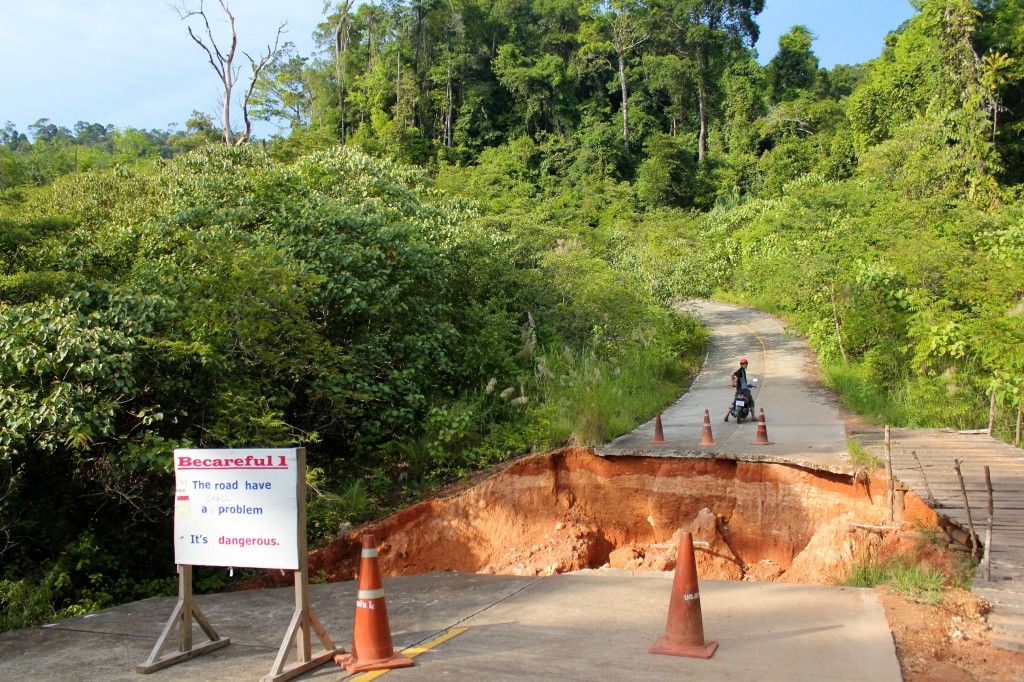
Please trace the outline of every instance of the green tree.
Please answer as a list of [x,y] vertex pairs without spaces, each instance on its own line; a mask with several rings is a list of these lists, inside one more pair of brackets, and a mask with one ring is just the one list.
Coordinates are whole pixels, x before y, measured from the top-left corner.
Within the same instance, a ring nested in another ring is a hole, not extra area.
[[3,129],[0,129],[0,143],[10,151],[16,151],[23,146],[28,146],[31,144],[24,133],[20,133],[12,122],[7,121]]
[[803,91],[810,91],[815,84],[818,71],[818,61],[811,48],[813,37],[808,28],[802,25],[796,25],[791,28],[789,32],[779,37],[778,43],[779,49],[767,66],[767,77],[771,90],[770,96],[772,104],[795,98]]
[[566,88],[570,81],[566,63],[562,58],[554,55],[546,55],[535,59],[527,57],[514,45],[506,44],[499,47],[494,63],[494,71],[500,83],[512,93],[524,130],[528,132],[547,131],[558,128],[564,118],[562,108],[568,100]]
[[758,142],[756,121],[767,112],[763,95],[764,72],[753,58],[737,60],[726,72],[723,79],[725,94],[723,105],[724,122],[723,135],[726,152],[732,155],[741,154],[753,154],[756,150]]
[[62,126],[58,126],[50,122],[49,118],[42,118],[27,127],[34,141],[41,141],[49,143],[65,143],[70,142],[73,138],[71,131]]
[[1005,161],[1003,174],[1008,184],[1018,184],[1024,175],[1024,146],[1021,142],[1020,132],[1024,124],[1021,114],[1022,95],[1020,85],[1024,77],[1024,39],[1019,28],[1024,22],[1024,3],[1019,0],[998,0],[980,5],[982,12],[974,39],[975,51],[982,56],[982,76],[987,89],[988,109],[998,151]]
[[223,133],[216,128],[211,117],[204,113],[194,110],[185,124],[185,132],[171,135],[168,142],[173,149],[182,152],[188,152],[207,145],[216,143],[223,139]]
[[78,121],[74,127],[75,139],[77,144],[85,146],[94,146],[101,145],[109,141],[110,136],[114,131],[114,125],[104,125],[96,123],[89,123],[82,121]]
[[708,137],[718,76],[727,64],[726,56],[731,49],[755,43],[758,36],[758,28],[754,18],[763,10],[765,0],[685,0],[681,1],[657,0],[649,3],[654,13],[656,23],[661,29],[661,39],[667,42],[681,59],[693,61],[697,84],[699,129],[697,139],[698,158],[703,161],[707,154]]
[[297,129],[307,124],[311,118],[312,100],[311,89],[308,82],[307,59],[298,56],[293,43],[286,41],[261,72],[255,83],[251,100],[252,114],[257,120],[285,122],[290,129]]
[[696,98],[689,85],[695,78],[692,63],[682,60],[676,55],[644,54],[642,60],[643,85],[653,94],[664,92],[671,104],[666,108],[671,114],[667,132],[673,135],[679,134],[684,130],[689,113],[696,108]]
[[[827,79],[827,83],[824,87],[818,88],[816,93],[819,98],[829,97],[839,101],[851,95],[863,78],[863,68],[859,65],[854,66],[839,64],[830,71],[825,72]],[[821,79],[821,75],[823,70],[819,70],[819,82]]]
[[145,158],[155,158],[158,154],[158,149],[152,142],[149,135],[144,131],[131,128],[120,130],[115,129],[111,135],[111,141],[114,151],[115,160],[126,162],[134,161]]

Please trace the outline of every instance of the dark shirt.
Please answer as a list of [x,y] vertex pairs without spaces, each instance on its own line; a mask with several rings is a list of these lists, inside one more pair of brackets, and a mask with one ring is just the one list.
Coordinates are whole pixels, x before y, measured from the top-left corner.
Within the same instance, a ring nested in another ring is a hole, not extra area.
[[737,389],[741,390],[745,390],[749,389],[745,368],[742,366],[732,374],[736,384]]

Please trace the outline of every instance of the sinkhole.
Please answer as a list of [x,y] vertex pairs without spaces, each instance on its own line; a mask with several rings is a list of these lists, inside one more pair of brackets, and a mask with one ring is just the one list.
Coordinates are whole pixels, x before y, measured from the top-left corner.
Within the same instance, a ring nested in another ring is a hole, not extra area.
[[[846,474],[794,465],[735,459],[627,456],[599,456],[587,448],[569,448],[521,458],[472,486],[452,489],[338,538],[310,555],[310,573],[331,581],[355,579],[362,533],[372,533],[377,541],[380,570],[385,577],[447,571],[513,575],[543,575],[609,567],[630,570],[674,570],[680,529],[692,531],[699,576],[703,579],[772,581],[829,584],[841,581],[854,563],[878,552],[901,524],[888,522],[885,473],[860,470]],[[907,492],[902,513],[903,527],[920,522],[934,526],[937,516],[911,492]]]

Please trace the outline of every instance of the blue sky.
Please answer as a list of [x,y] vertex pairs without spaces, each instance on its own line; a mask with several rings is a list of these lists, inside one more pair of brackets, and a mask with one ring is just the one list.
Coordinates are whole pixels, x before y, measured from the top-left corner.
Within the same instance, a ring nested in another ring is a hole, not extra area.
[[815,37],[812,49],[818,57],[820,65],[830,69],[837,64],[854,64],[868,61],[880,55],[887,33],[897,28],[916,13],[908,0],[766,0],[766,10],[757,18],[762,33],[756,46],[760,63],[766,64],[777,51],[778,37],[786,33],[796,24],[806,25]]
[[[189,38],[186,25],[166,0],[14,0],[5,3],[0,18],[4,38],[0,42],[0,63],[5,64],[0,109],[0,125],[10,120],[22,131],[41,117],[71,129],[78,120],[125,127],[166,129],[176,123],[180,129],[195,108],[219,120],[220,100],[217,77],[202,51]],[[239,38],[239,48],[255,55],[272,43],[278,26],[287,20],[287,32],[282,39],[293,41],[304,55],[313,50],[312,33],[322,18],[323,0],[229,0]],[[217,0],[205,0],[215,34],[227,36],[227,26]],[[274,128],[264,126],[259,132],[272,133]],[[198,0],[189,0],[190,7],[198,7]]]
[[[71,129],[78,120],[126,127],[167,129],[176,124],[180,129],[195,108],[218,119],[219,91],[216,76],[202,52],[189,39],[185,25],[165,0],[19,0],[5,4],[0,17],[4,40],[0,40],[0,62],[5,65],[0,112],[0,125],[11,120],[21,132],[41,117]],[[758,20],[762,35],[757,45],[760,61],[765,64],[776,51],[778,37],[798,23],[806,25],[817,38],[812,47],[824,67],[868,61],[881,53],[885,35],[915,13],[908,0],[767,0],[767,7]],[[311,34],[322,19],[324,0],[230,0],[241,48],[254,55],[273,41],[278,24],[288,21],[286,39],[295,43],[303,55],[313,50]],[[220,23],[221,13],[216,0],[207,0],[208,14]],[[273,133],[274,127],[258,123],[256,134]],[[214,23],[215,32],[227,24]]]

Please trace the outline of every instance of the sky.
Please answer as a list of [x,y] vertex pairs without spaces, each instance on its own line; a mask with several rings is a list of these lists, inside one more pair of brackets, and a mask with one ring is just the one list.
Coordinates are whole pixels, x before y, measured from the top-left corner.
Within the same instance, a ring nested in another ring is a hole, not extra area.
[[[20,0],[4,4],[0,19],[0,63],[5,65],[0,94],[0,126],[10,120],[22,133],[40,118],[71,129],[77,121],[147,129],[181,129],[193,110],[201,110],[219,122],[220,84],[204,53],[189,38],[186,25],[166,0]],[[816,38],[812,47],[822,66],[862,63],[880,55],[886,34],[916,12],[907,0],[766,0],[766,9],[758,18],[762,36],[756,46],[762,64],[776,53],[778,38],[796,24],[805,24]],[[324,0],[229,0],[241,48],[254,56],[273,42],[279,24],[288,22],[283,40],[294,42],[303,57],[313,52],[312,32],[323,17]],[[206,8],[216,35],[227,36],[227,25],[216,0],[206,0]],[[256,136],[269,135],[277,129],[272,125],[254,121]],[[235,116],[235,128],[242,123],[239,115]]]
[[866,62],[880,55],[884,47],[885,36],[917,13],[908,0],[766,0],[766,9],[756,18],[760,29],[760,37],[756,46],[759,62],[765,65],[777,52],[779,37],[798,24],[807,26],[815,38],[811,49],[818,57],[820,66],[830,69],[839,64],[856,64]]

